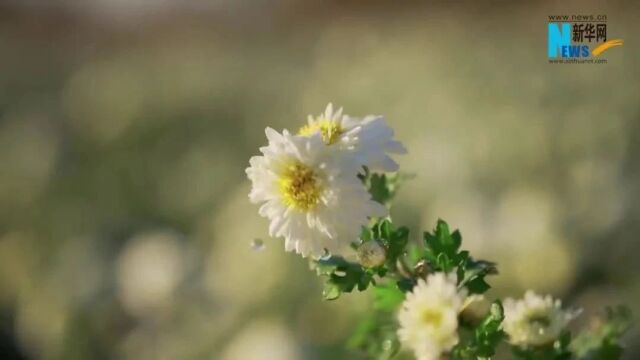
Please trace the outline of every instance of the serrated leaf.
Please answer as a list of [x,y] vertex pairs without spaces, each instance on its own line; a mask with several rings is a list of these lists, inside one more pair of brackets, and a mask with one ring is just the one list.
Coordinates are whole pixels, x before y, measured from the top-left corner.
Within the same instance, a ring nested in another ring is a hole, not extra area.
[[468,342],[459,344],[454,348],[453,353],[454,359],[466,360],[477,359],[489,359],[494,355],[499,344],[505,336],[504,332],[501,329],[501,324],[504,319],[504,311],[501,303],[497,301],[491,305],[489,312],[474,331],[473,336]]
[[395,264],[397,258],[404,254],[407,246],[409,242],[409,229],[405,227],[401,227],[390,234],[390,240],[388,244],[387,255],[387,261],[390,263]]
[[388,186],[387,182],[387,178],[385,174],[378,174],[374,173],[369,175],[368,188],[373,200],[382,204],[387,204],[391,200],[392,194]]
[[335,299],[345,292],[351,292],[356,288],[361,291],[365,290],[373,281],[372,273],[369,272],[359,264],[350,262],[339,256],[329,256],[315,261],[316,271],[319,275],[328,277],[323,294],[329,294],[324,296],[327,299]]
[[425,232],[423,236],[425,244],[427,248],[425,255],[428,260],[436,263],[438,270],[448,272],[458,265],[463,258],[468,256],[468,253],[458,253],[462,240],[461,233],[457,230],[451,233],[448,224],[442,220],[438,220],[433,233]]
[[449,257],[446,253],[442,252],[437,256],[436,260],[436,264],[438,268],[445,272],[449,272],[453,266],[453,265],[450,258]]
[[484,278],[488,275],[492,275],[497,273],[497,271],[495,263],[481,260],[477,261],[465,255],[466,259],[462,261],[458,268],[458,273],[459,287],[466,287],[471,294],[482,294],[491,288]]
[[462,242],[462,238],[460,233],[459,230],[455,230],[450,236],[450,239],[451,241],[449,245],[454,248],[455,248],[456,252],[460,247]]
[[482,294],[484,293],[491,288],[489,284],[484,280],[484,277],[477,277],[467,282],[466,286],[470,293],[473,294]]
[[504,310],[500,301],[496,301],[491,305],[489,314],[485,318],[475,332],[476,341],[478,348],[477,355],[481,357],[488,357],[493,356],[499,343],[505,336],[504,332],[501,329],[501,324],[504,319]]

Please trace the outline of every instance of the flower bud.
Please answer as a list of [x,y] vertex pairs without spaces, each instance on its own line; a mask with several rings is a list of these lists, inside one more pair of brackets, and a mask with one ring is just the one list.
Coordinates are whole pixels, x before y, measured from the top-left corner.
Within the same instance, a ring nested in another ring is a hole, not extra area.
[[415,265],[414,270],[414,272],[417,277],[420,278],[426,279],[428,274],[432,272],[429,265],[426,261],[427,260],[421,260]]
[[376,240],[365,242],[358,247],[357,251],[357,255],[360,262],[364,267],[375,267],[384,264],[386,257],[386,250],[382,244]]

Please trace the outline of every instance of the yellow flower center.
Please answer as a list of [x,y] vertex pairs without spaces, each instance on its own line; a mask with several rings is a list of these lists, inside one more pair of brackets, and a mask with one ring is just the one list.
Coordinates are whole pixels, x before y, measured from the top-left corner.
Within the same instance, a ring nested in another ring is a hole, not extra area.
[[303,211],[307,211],[313,208],[319,202],[322,190],[315,172],[309,167],[301,163],[294,163],[286,167],[286,168],[279,180],[279,189],[282,195],[284,203],[288,206],[292,206]]
[[321,119],[311,124],[307,124],[299,129],[298,134],[304,136],[310,136],[314,134],[318,131],[320,131],[322,135],[323,142],[328,145],[335,144],[344,131],[340,125],[340,124],[328,119]]
[[434,327],[439,327],[442,321],[442,312],[437,309],[430,308],[426,309],[422,312],[422,321],[427,324],[431,325]]

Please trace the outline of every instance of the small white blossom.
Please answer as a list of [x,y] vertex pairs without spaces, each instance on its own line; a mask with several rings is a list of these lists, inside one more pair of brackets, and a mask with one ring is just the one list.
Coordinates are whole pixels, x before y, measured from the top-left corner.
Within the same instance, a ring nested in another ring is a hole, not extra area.
[[393,140],[394,131],[386,123],[383,116],[369,115],[361,119],[344,115],[341,108],[334,112],[331,102],[326,108],[324,113],[316,117],[308,116],[308,123],[299,130],[299,135],[308,136],[320,133],[325,144],[338,147],[352,152],[361,165],[366,166],[375,171],[389,172],[398,170],[398,165],[388,154],[406,154],[406,149],[400,142]]
[[580,311],[568,311],[562,309],[560,300],[554,299],[548,295],[543,297],[531,291],[527,291],[523,299],[517,300],[509,298],[504,300],[504,308],[505,318],[503,324],[504,331],[508,334],[512,344],[522,346],[538,346],[547,344],[557,339],[570,321],[578,315]]
[[368,224],[370,217],[387,216],[387,209],[373,200],[357,176],[360,165],[349,155],[332,147],[325,146],[319,133],[308,137],[292,135],[285,130],[282,134],[268,127],[265,132],[269,142],[267,146],[259,148],[263,155],[252,157],[246,172],[253,185],[249,197],[253,203],[262,203],[258,213],[270,220],[269,235],[284,238],[286,251],[295,251],[305,257],[309,255],[316,257],[324,255],[325,251],[335,252],[357,240],[362,226]]
[[401,342],[413,350],[418,360],[436,360],[441,358],[442,354],[451,350],[458,342],[458,315],[468,303],[467,289],[458,289],[455,274],[436,273],[428,276],[426,281],[421,279],[411,292],[407,296],[401,307],[398,317],[400,325],[398,335]]

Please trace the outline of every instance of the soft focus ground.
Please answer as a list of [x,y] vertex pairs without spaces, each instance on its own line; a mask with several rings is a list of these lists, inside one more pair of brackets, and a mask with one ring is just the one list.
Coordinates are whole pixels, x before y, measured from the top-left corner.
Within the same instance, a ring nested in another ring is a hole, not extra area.
[[[494,280],[494,295],[519,295],[527,287],[551,293],[586,309],[582,323],[607,304],[627,303],[640,315],[640,201],[640,68],[638,2],[600,7],[594,2],[538,6],[509,2],[486,5],[425,6],[417,2],[393,9],[388,2],[263,0],[259,1],[13,1],[0,3],[0,359],[212,359],[235,360],[353,359],[357,356],[344,350],[343,343],[369,299],[356,293],[330,303],[320,301],[321,286],[302,258],[284,252],[282,240],[266,238],[267,224],[247,200],[248,184],[243,170],[265,140],[264,127],[297,129],[309,113],[319,113],[330,100],[355,115],[384,114],[410,152],[399,160],[403,169],[417,176],[405,184],[393,209],[394,221],[410,225],[414,240],[440,216],[462,231],[465,246],[478,256],[498,261],[502,275]],[[610,38],[624,38],[625,46],[607,52],[608,65],[551,65],[546,62],[546,15],[573,13],[607,13]],[[640,358],[640,332],[629,334],[627,360]],[[250,246],[255,238],[265,239],[265,249]]]

